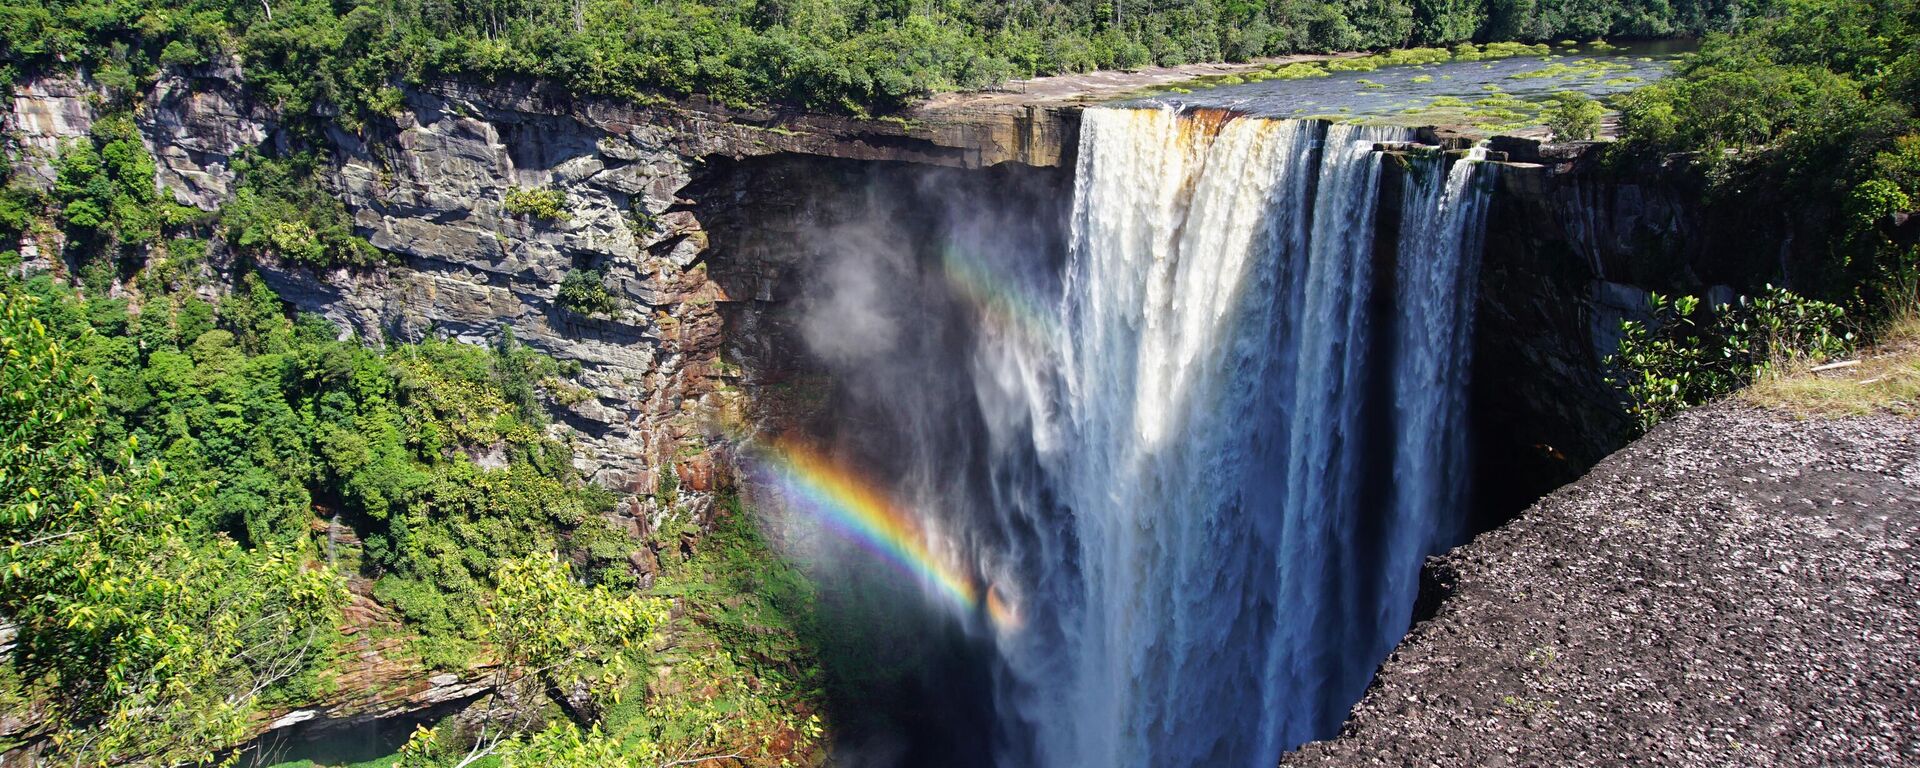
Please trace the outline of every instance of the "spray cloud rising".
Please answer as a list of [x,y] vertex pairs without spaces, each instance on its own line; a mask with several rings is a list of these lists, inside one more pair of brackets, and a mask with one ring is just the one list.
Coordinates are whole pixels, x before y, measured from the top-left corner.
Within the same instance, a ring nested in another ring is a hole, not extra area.
[[802,301],[800,334],[838,384],[833,454],[779,443],[761,453],[767,478],[799,512],[790,522],[826,526],[888,565],[886,572],[952,609],[956,623],[990,649],[993,759],[1002,766],[1272,765],[1284,749],[1331,732],[1408,623],[1421,558],[1458,537],[1466,496],[1465,394],[1478,237],[1490,168],[1468,157],[1394,156],[1405,168],[1390,174],[1377,144],[1411,139],[1405,130],[1150,109],[1086,110],[1069,214],[1059,222],[925,182],[916,200],[941,202],[930,211],[879,199],[863,222],[814,233],[834,254]]

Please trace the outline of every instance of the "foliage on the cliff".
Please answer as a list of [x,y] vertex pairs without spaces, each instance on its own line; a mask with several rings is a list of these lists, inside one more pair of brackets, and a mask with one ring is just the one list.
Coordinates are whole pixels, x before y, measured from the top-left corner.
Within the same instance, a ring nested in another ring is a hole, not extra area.
[[47,309],[60,300],[24,293],[11,283],[0,298],[0,425],[0,540],[0,610],[17,630],[5,680],[24,689],[8,696],[45,702],[40,726],[48,759],[77,765],[202,763],[241,737],[263,693],[308,669],[320,656],[345,593],[334,572],[306,567],[313,553],[309,544],[242,547],[225,537],[203,535],[191,521],[208,500],[195,487],[179,488],[156,461],[136,460],[133,439],[113,458],[102,455],[116,445],[102,430],[111,399],[85,363],[94,336],[49,324]]
[[1846,315],[1840,306],[1799,296],[1783,289],[1771,288],[1764,294],[1703,310],[1698,297],[1650,295],[1651,320],[1623,322],[1617,352],[1607,361],[1617,372],[1614,382],[1627,397],[1627,409],[1643,432],[1673,413],[1744,387],[1770,368],[1810,360],[1821,360],[1847,352],[1853,342],[1852,334],[1845,331]]
[[1920,39],[1920,7],[1906,0],[1786,0],[1780,14],[1739,35],[1715,35],[1677,67],[1675,76],[1633,94],[1621,103],[1625,150],[1642,154],[1676,154],[1689,160],[1705,179],[1708,220],[1723,221],[1727,250],[1774,253],[1785,239],[1817,252],[1818,262],[1798,271],[1796,289],[1868,313],[1883,313],[1898,304],[1920,277],[1920,250],[1894,235],[1895,215],[1912,209],[1920,196]]
[[[657,584],[641,596],[627,596],[646,617],[646,634],[629,635],[635,646],[643,646],[650,675],[628,675],[626,687],[615,695],[603,687],[593,699],[604,706],[598,717],[574,718],[552,709],[516,712],[504,705],[492,712],[521,717],[522,728],[508,731],[464,728],[454,721],[416,732],[395,761],[402,768],[448,768],[475,754],[490,753],[504,766],[667,766],[716,761],[737,765],[776,766],[809,764],[822,747],[820,669],[814,656],[813,591],[804,576],[772,553],[735,496],[725,494],[716,520],[695,546],[684,535],[698,527],[674,509],[654,541],[662,562]],[[488,613],[489,635],[549,638],[538,643],[546,651],[520,655],[509,668],[542,669],[548,663],[573,664],[577,657],[564,651],[577,635],[608,623],[585,615],[603,610],[611,595],[593,600],[584,614],[568,608],[569,600],[551,593],[579,593],[582,588],[552,580],[551,559],[530,569],[545,574],[535,600],[524,602],[539,614],[534,621],[499,621],[499,613]],[[594,679],[603,684],[613,680],[605,666],[589,664]],[[663,600],[678,604],[669,621]],[[605,652],[611,641],[583,645]]]
[[604,275],[596,270],[582,270],[576,269],[567,271],[556,293],[556,303],[565,310],[584,315],[610,315],[619,308],[618,299],[606,288]]
[[[461,670],[492,646],[483,620],[500,564],[533,552],[563,551],[585,565],[586,579],[627,585],[626,544],[598,517],[612,499],[578,479],[568,449],[542,433],[537,389],[566,369],[509,341],[497,350],[437,341],[368,350],[318,318],[289,319],[276,295],[249,273],[232,294],[213,305],[188,292],[144,296],[136,314],[124,299],[79,298],[47,277],[0,277],[17,313],[56,343],[75,374],[10,401],[39,418],[86,425],[64,452],[37,447],[30,432],[10,435],[7,455],[70,468],[44,476],[97,477],[102,486],[73,486],[88,501],[59,500],[61,517],[8,501],[9,518],[34,527],[6,532],[13,543],[49,537],[47,544],[9,552],[6,614],[23,625],[18,664],[33,685],[56,679],[71,705],[87,711],[49,725],[101,749],[113,743],[85,729],[115,722],[103,707],[133,707],[142,718],[201,711],[194,727],[218,730],[191,737],[178,725],[148,730],[195,749],[220,749],[241,735],[245,708],[215,706],[228,695],[243,703],[259,695],[309,701],[324,680],[276,660],[280,684],[256,686],[213,664],[185,690],[138,691],[122,680],[140,670],[167,672],[178,666],[166,657],[101,655],[165,653],[165,642],[197,636],[195,647],[263,663],[271,644],[243,657],[227,641],[259,644],[259,632],[294,643],[335,622],[306,581],[356,572],[375,578],[375,593],[391,600],[430,666]],[[68,588],[94,602],[73,603],[101,621],[96,639],[40,640],[43,625],[78,633],[91,625],[54,611]],[[69,557],[82,574],[51,582],[25,555]],[[84,391],[85,419],[65,415],[63,395]],[[70,516],[84,511],[87,520],[114,522],[95,531]],[[299,657],[323,661],[322,641]],[[36,494],[67,487],[33,480]]]
[[563,190],[550,187],[513,187],[505,191],[503,199],[503,207],[509,214],[527,216],[547,221],[558,222],[566,221],[570,216],[566,195]]
[[[604,585],[584,586],[574,581],[569,565],[553,553],[535,553],[503,561],[494,573],[495,590],[482,615],[482,634],[494,656],[488,691],[468,716],[474,731],[463,734],[465,745],[450,745],[437,729],[419,729],[403,748],[396,765],[431,766],[450,762],[464,766],[489,756],[498,756],[504,766],[613,765],[614,749],[595,725],[584,732],[569,719],[590,720],[600,701],[617,701],[635,666],[654,641],[654,630],[668,620],[666,602]],[[555,692],[569,702],[565,716],[552,712],[547,728],[534,727],[548,712],[547,700]]]
[[820,717],[824,684],[817,652],[820,642],[813,585],[794,565],[775,555],[737,494],[723,494],[710,528],[691,549],[686,545],[692,524],[675,514],[658,534],[662,573],[651,594],[679,601],[682,611],[667,632],[668,643],[655,658],[661,674],[629,701],[610,708],[602,724],[609,736],[622,742],[624,751],[644,764],[661,765],[719,755],[736,755],[743,764],[759,766],[802,764],[823,747]]
[[123,99],[162,64],[193,66],[240,53],[254,87],[271,101],[299,114],[328,113],[352,129],[395,106],[394,84],[440,75],[531,76],[557,81],[574,92],[621,98],[702,93],[733,104],[776,103],[827,110],[891,110],[930,92],[989,85],[1007,77],[1251,58],[1292,52],[1387,48],[1493,40],[1663,36],[1726,28],[1765,10],[1772,1],[1646,3],[1635,0],[1266,0],[1256,3],[1207,0],[1180,3],[910,2],[863,0],[687,0],[636,4],[618,0],[520,0],[443,4],[404,0],[330,1],[146,0],[5,0],[0,3],[0,58],[29,67],[84,65]]
[[252,155],[236,159],[232,166],[240,181],[231,199],[220,208],[220,226],[229,244],[240,252],[252,255],[271,255],[313,267],[364,266],[389,260],[390,255],[378,250],[354,232],[353,223],[342,202],[320,188],[313,178],[314,158],[306,154],[276,160]]
[[163,198],[155,182],[156,163],[146,149],[130,114],[111,114],[94,123],[90,138],[74,140],[62,148],[55,161],[56,179],[50,195],[58,205],[58,221],[71,236],[83,241],[83,246],[95,252],[110,251],[123,246],[142,246],[158,242],[167,226],[182,223],[197,213]]

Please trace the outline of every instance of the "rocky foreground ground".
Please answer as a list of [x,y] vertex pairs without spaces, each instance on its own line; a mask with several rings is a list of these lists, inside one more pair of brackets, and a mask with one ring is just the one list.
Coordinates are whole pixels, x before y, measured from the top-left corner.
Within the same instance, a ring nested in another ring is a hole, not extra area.
[[1338,738],[1306,746],[1282,760],[1285,766],[1920,765],[1920,420],[1889,415],[1805,420],[1730,401],[1678,416],[1523,513],[1522,517],[1429,564],[1444,600],[1388,660]]

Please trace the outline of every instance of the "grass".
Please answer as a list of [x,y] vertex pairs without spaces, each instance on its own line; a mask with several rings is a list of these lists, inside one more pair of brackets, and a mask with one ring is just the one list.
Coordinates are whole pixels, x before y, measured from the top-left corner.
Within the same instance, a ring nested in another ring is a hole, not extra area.
[[1920,312],[1910,311],[1889,326],[1876,345],[1853,357],[1858,365],[1815,372],[1804,361],[1777,364],[1739,395],[1748,402],[1809,417],[1830,417],[1879,413],[1920,416]]

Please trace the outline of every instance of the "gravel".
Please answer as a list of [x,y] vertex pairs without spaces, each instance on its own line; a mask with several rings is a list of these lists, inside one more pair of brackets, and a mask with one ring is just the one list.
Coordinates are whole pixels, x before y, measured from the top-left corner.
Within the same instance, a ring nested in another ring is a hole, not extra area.
[[1337,738],[1305,746],[1281,760],[1285,766],[1920,765],[1920,421],[1891,415],[1810,421],[1730,402],[1680,414],[1502,527],[1427,564],[1434,616],[1416,626],[1387,661]]

